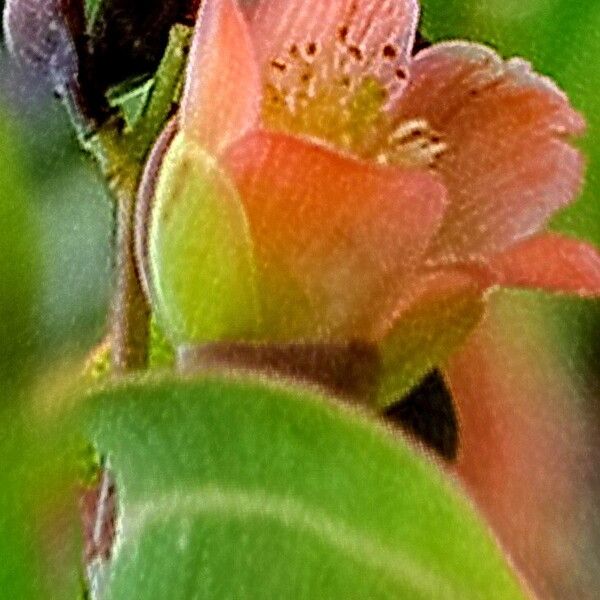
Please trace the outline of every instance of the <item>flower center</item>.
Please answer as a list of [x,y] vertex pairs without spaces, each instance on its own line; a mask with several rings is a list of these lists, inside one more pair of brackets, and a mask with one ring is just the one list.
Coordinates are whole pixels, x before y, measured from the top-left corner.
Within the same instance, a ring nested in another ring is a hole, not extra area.
[[291,45],[285,57],[274,58],[271,62],[263,97],[262,115],[265,123],[271,128],[294,134],[305,135],[330,143],[344,150],[363,155],[370,140],[376,136],[384,121],[383,107],[387,99],[387,91],[371,76],[355,77],[337,60],[318,60],[320,49],[316,43],[309,43],[301,50],[297,44]]
[[371,75],[347,68],[351,60],[359,61],[358,49],[345,55],[335,54],[330,58],[322,57],[319,44],[309,42],[301,46],[292,43],[284,56],[273,57],[268,67],[262,105],[262,118],[267,127],[295,135],[304,135],[329,144],[368,160],[374,160],[381,164],[421,168],[434,168],[436,162],[448,147],[441,136],[431,128],[425,119],[412,119],[398,123],[387,108],[389,97],[388,89]]

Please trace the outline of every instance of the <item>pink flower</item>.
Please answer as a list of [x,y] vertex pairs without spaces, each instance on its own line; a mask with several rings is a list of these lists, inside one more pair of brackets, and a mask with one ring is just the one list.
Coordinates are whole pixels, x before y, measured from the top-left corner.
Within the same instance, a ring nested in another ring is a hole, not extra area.
[[[176,204],[162,201],[150,229],[148,280],[156,309],[173,326],[175,342],[200,342],[221,339],[341,342],[360,340],[379,348],[383,367],[376,403],[385,404],[412,386],[430,368],[444,359],[480,320],[487,290],[496,285],[530,287],[589,296],[600,294],[600,254],[583,242],[543,232],[550,216],[574,200],[582,183],[583,159],[568,139],[583,132],[584,120],[551,81],[533,73],[527,63],[516,58],[505,63],[488,48],[461,42],[439,44],[411,56],[419,12],[416,0],[340,0],[322,1],[290,0],[284,6],[265,0],[244,8],[234,0],[206,0],[200,10],[179,120],[178,143],[165,163],[187,172],[201,172],[219,203],[238,235],[220,255],[234,254],[251,267],[231,266],[229,281],[203,287],[205,297],[220,310],[235,305],[226,315],[208,317],[199,293],[192,298],[200,308],[185,323],[182,292],[195,275],[166,268],[162,205]],[[185,213],[175,228],[186,240],[207,236]],[[165,175],[162,188],[169,199],[180,186]],[[195,257],[194,272],[201,272],[209,258]]]
[[[509,547],[516,548],[517,560],[531,561],[529,572],[557,567],[525,544],[512,544],[511,507],[497,500],[503,474],[521,490],[509,498],[522,501],[520,527],[530,523],[537,543],[546,544],[550,534],[536,502],[527,502],[526,465],[504,470],[490,458],[488,479],[476,468],[488,437],[501,449],[511,447],[514,431],[523,451],[531,427],[515,425],[502,402],[501,366],[492,361],[501,325],[490,326],[490,315],[480,324],[490,292],[498,286],[537,289],[589,298],[600,296],[600,253],[587,243],[545,231],[549,218],[576,198],[583,180],[584,160],[570,140],[584,132],[584,121],[553,82],[536,74],[520,59],[504,61],[490,49],[464,41],[439,44],[412,55],[418,16],[417,0],[259,0],[245,7],[232,0],[205,0],[199,14],[177,133],[171,128],[159,143],[156,156],[165,157],[157,179],[153,160],[145,186],[157,194],[149,234],[140,238],[140,252],[153,304],[176,343],[198,343],[215,340],[320,342],[343,343],[358,339],[378,350],[381,377],[371,400],[382,407],[413,386],[428,369],[451,360],[446,373],[465,426],[459,471]],[[173,268],[173,255],[187,248],[192,268]],[[484,414],[505,425],[505,431],[489,437]],[[218,235],[194,216],[197,210],[213,218]],[[207,238],[202,254],[193,254],[195,240]],[[495,367],[478,373],[479,357]],[[193,206],[177,201],[189,197],[196,189]],[[200,294],[192,282],[197,273],[203,287]],[[486,403],[477,404],[482,385],[486,395]],[[477,328],[461,351],[456,349]],[[210,265],[221,260],[222,272]]]

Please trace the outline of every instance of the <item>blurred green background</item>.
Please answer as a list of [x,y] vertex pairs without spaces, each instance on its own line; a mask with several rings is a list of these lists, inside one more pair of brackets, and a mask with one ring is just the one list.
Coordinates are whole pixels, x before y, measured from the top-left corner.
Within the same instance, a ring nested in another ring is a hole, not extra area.
[[106,317],[111,277],[110,250],[112,222],[112,208],[96,172],[79,150],[61,106],[47,91],[44,84],[30,80],[10,62],[4,49],[0,55],[0,338],[0,375],[5,385],[10,387],[59,361],[80,356],[101,338]]

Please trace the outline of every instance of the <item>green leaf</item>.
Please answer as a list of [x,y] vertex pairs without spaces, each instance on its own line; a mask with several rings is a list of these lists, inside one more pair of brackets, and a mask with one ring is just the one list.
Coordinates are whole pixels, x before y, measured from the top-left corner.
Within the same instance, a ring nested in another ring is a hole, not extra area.
[[115,479],[118,535],[111,560],[94,565],[92,587],[95,599],[130,599],[133,591],[139,599],[240,598],[346,598],[374,600],[378,598],[523,598],[518,581],[470,505],[432,463],[415,452],[405,441],[356,412],[311,393],[290,390],[274,384],[213,376],[199,381],[133,381],[92,393],[85,401],[90,438]]
[[153,317],[150,324],[149,359],[149,368],[153,369],[158,368],[172,368],[175,363],[175,351],[163,332]]
[[104,4],[104,0],[84,0],[84,8],[86,27],[86,31],[93,31],[95,25],[99,15],[100,10]]
[[174,110],[180,99],[183,87],[184,74],[187,56],[190,48],[193,30],[189,27],[178,24],[171,27],[168,45],[159,67],[152,80],[151,93],[143,106],[143,111],[132,132],[130,144],[136,149],[139,154],[140,159],[144,158],[149,148],[154,142],[160,133],[169,117],[173,114]]
[[99,165],[105,178],[109,181],[137,179],[150,150],[169,119],[175,114],[183,87],[185,65],[191,42],[192,28],[178,24],[171,27],[167,49],[154,76],[125,81],[108,91],[107,100],[110,105],[119,109],[125,125],[118,119],[110,119],[93,134],[80,136],[80,142],[83,148],[92,155]]
[[600,4],[595,0],[526,0],[422,0],[422,30],[427,39],[433,40],[462,38],[494,45],[504,56],[521,55],[530,61],[538,71],[553,78],[564,89],[575,106],[582,111],[588,122],[588,132],[581,144],[589,160],[585,187],[579,201],[561,213],[553,222],[553,228],[573,235],[586,238],[600,245],[600,96],[597,91],[600,80],[600,37],[597,33],[600,27]]
[[154,86],[154,79],[142,79],[142,84],[138,78],[132,82],[128,81],[113,88],[107,92],[107,99],[110,106],[115,108],[119,108],[127,126],[127,131],[131,131],[137,124],[141,118],[147,105]]
[[180,134],[174,140],[165,156],[157,185],[150,226],[149,245],[149,267],[154,309],[160,326],[172,343],[194,343],[227,339],[246,339],[256,331],[258,317],[252,245],[245,214],[239,195],[227,176],[219,168],[214,159],[205,153],[195,142]]

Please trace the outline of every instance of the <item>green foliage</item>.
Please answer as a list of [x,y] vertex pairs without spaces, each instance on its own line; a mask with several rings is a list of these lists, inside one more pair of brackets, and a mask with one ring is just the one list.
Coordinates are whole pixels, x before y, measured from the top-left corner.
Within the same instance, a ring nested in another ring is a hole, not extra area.
[[173,368],[175,361],[175,351],[162,330],[157,323],[155,319],[152,319],[150,325],[149,358],[149,369],[160,368]]
[[[145,381],[97,391],[86,398],[83,426],[116,477],[121,530],[112,561],[95,567],[99,598],[301,598],[517,598],[522,597],[514,576],[470,506],[434,466],[399,439],[364,417],[314,395],[246,381],[226,381],[215,378],[197,382]],[[80,330],[92,303],[76,294],[80,280],[62,271],[88,256],[77,249],[93,235],[70,225],[84,213],[66,211],[57,203],[32,211],[30,193],[45,200],[60,193],[63,203],[88,199],[91,181],[84,173],[69,187],[59,172],[73,169],[67,156],[43,172],[14,144],[20,135],[0,117],[0,195],[0,341],[0,399],[25,404],[29,391],[18,393],[13,381],[22,374],[36,328],[64,328],[63,338],[90,341]],[[71,426],[61,426],[43,412],[0,409],[0,595],[12,598],[75,598],[79,589],[80,555],[72,491],[74,444],[66,436]],[[590,160],[587,183],[580,202],[553,221],[556,228],[600,242],[600,99],[595,85],[600,79],[600,12],[596,0],[423,0],[423,32],[429,39],[462,38],[491,43],[507,56],[517,54],[530,59],[538,70],[555,78],[589,121],[589,132],[582,144]],[[155,76],[112,97],[128,126],[119,150],[138,166],[179,100],[191,29],[176,25],[164,60]],[[597,304],[521,294],[516,305],[507,301],[507,315],[517,306],[524,321],[536,313],[540,329],[552,329],[554,347],[574,372],[581,412],[588,427],[586,395],[597,397],[597,332],[600,319]],[[223,330],[233,317],[210,315],[199,299],[215,300],[205,292],[215,279],[196,262],[183,274],[174,249],[189,243],[189,252],[217,253],[226,241],[245,239],[238,231],[217,230],[222,239],[187,236],[174,226],[161,250],[165,268],[173,276],[194,278],[197,286],[185,302]],[[209,194],[193,194],[203,205],[193,207],[204,231],[209,228],[207,218],[227,222]],[[171,348],[155,328],[152,347],[154,365],[171,365]],[[245,291],[230,287],[217,293],[239,302],[236,318],[253,303]],[[90,279],[86,298],[102,297],[107,284]],[[93,23],[103,0],[86,0],[88,24]],[[244,280],[233,266],[219,284],[233,286]],[[96,231],[108,241],[107,215],[100,211]],[[49,335],[43,342],[55,356],[63,352]],[[597,532],[589,526],[589,549],[597,551]],[[584,512],[588,523],[595,522],[595,499]],[[41,228],[49,242],[38,246]],[[96,266],[109,261],[99,251]],[[190,185],[203,186],[197,174]],[[33,305],[41,312],[36,326]],[[35,165],[27,174],[25,162]]]
[[49,416],[11,409],[0,410],[0,551],[0,588],[2,597],[23,600],[46,598],[74,600],[81,589],[81,563],[80,528],[76,503],[76,449],[66,421],[58,421]]
[[197,382],[160,381],[132,382],[96,392],[85,398],[85,418],[93,443],[115,478],[118,503],[118,536],[112,561],[94,566],[95,598],[137,598],[257,598],[460,598],[523,598],[517,582],[488,533],[465,500],[427,459],[419,456],[405,442],[363,416],[313,394],[240,379],[211,377]]
[[180,98],[183,88],[183,79],[187,56],[191,45],[192,28],[181,25],[174,25],[170,32],[168,45],[162,60],[152,81],[152,87],[138,121],[134,123],[132,134],[133,141],[132,145],[140,152],[140,158],[145,158],[146,153],[158,136],[167,120],[173,113]]
[[118,119],[111,119],[93,134],[89,136],[83,131],[79,131],[81,144],[95,159],[108,182],[131,180],[137,181],[149,151],[168,120],[175,113],[183,88],[183,79],[187,55],[191,42],[192,28],[177,24],[171,28],[168,46],[157,70],[153,77],[125,81],[109,90],[107,100],[112,107],[118,109]]
[[85,0],[84,5],[84,9],[86,24],[86,28],[88,31],[92,31],[98,18],[99,13],[102,7],[104,0]]
[[126,131],[130,132],[134,129],[143,115],[151,95],[154,84],[153,78],[142,78],[141,81],[137,79],[125,82],[111,89],[107,94],[108,103],[112,107],[120,110],[126,125]]
[[[21,374],[23,360],[27,355],[29,341],[26,337],[33,321],[32,307],[39,268],[39,258],[36,254],[36,247],[32,243],[39,234],[39,225],[28,209],[28,189],[23,151],[14,140],[15,132],[0,115],[0,213],[1,232],[0,237],[0,380],[6,386],[10,383],[15,383]],[[3,389],[0,393],[0,405],[3,400]]]

